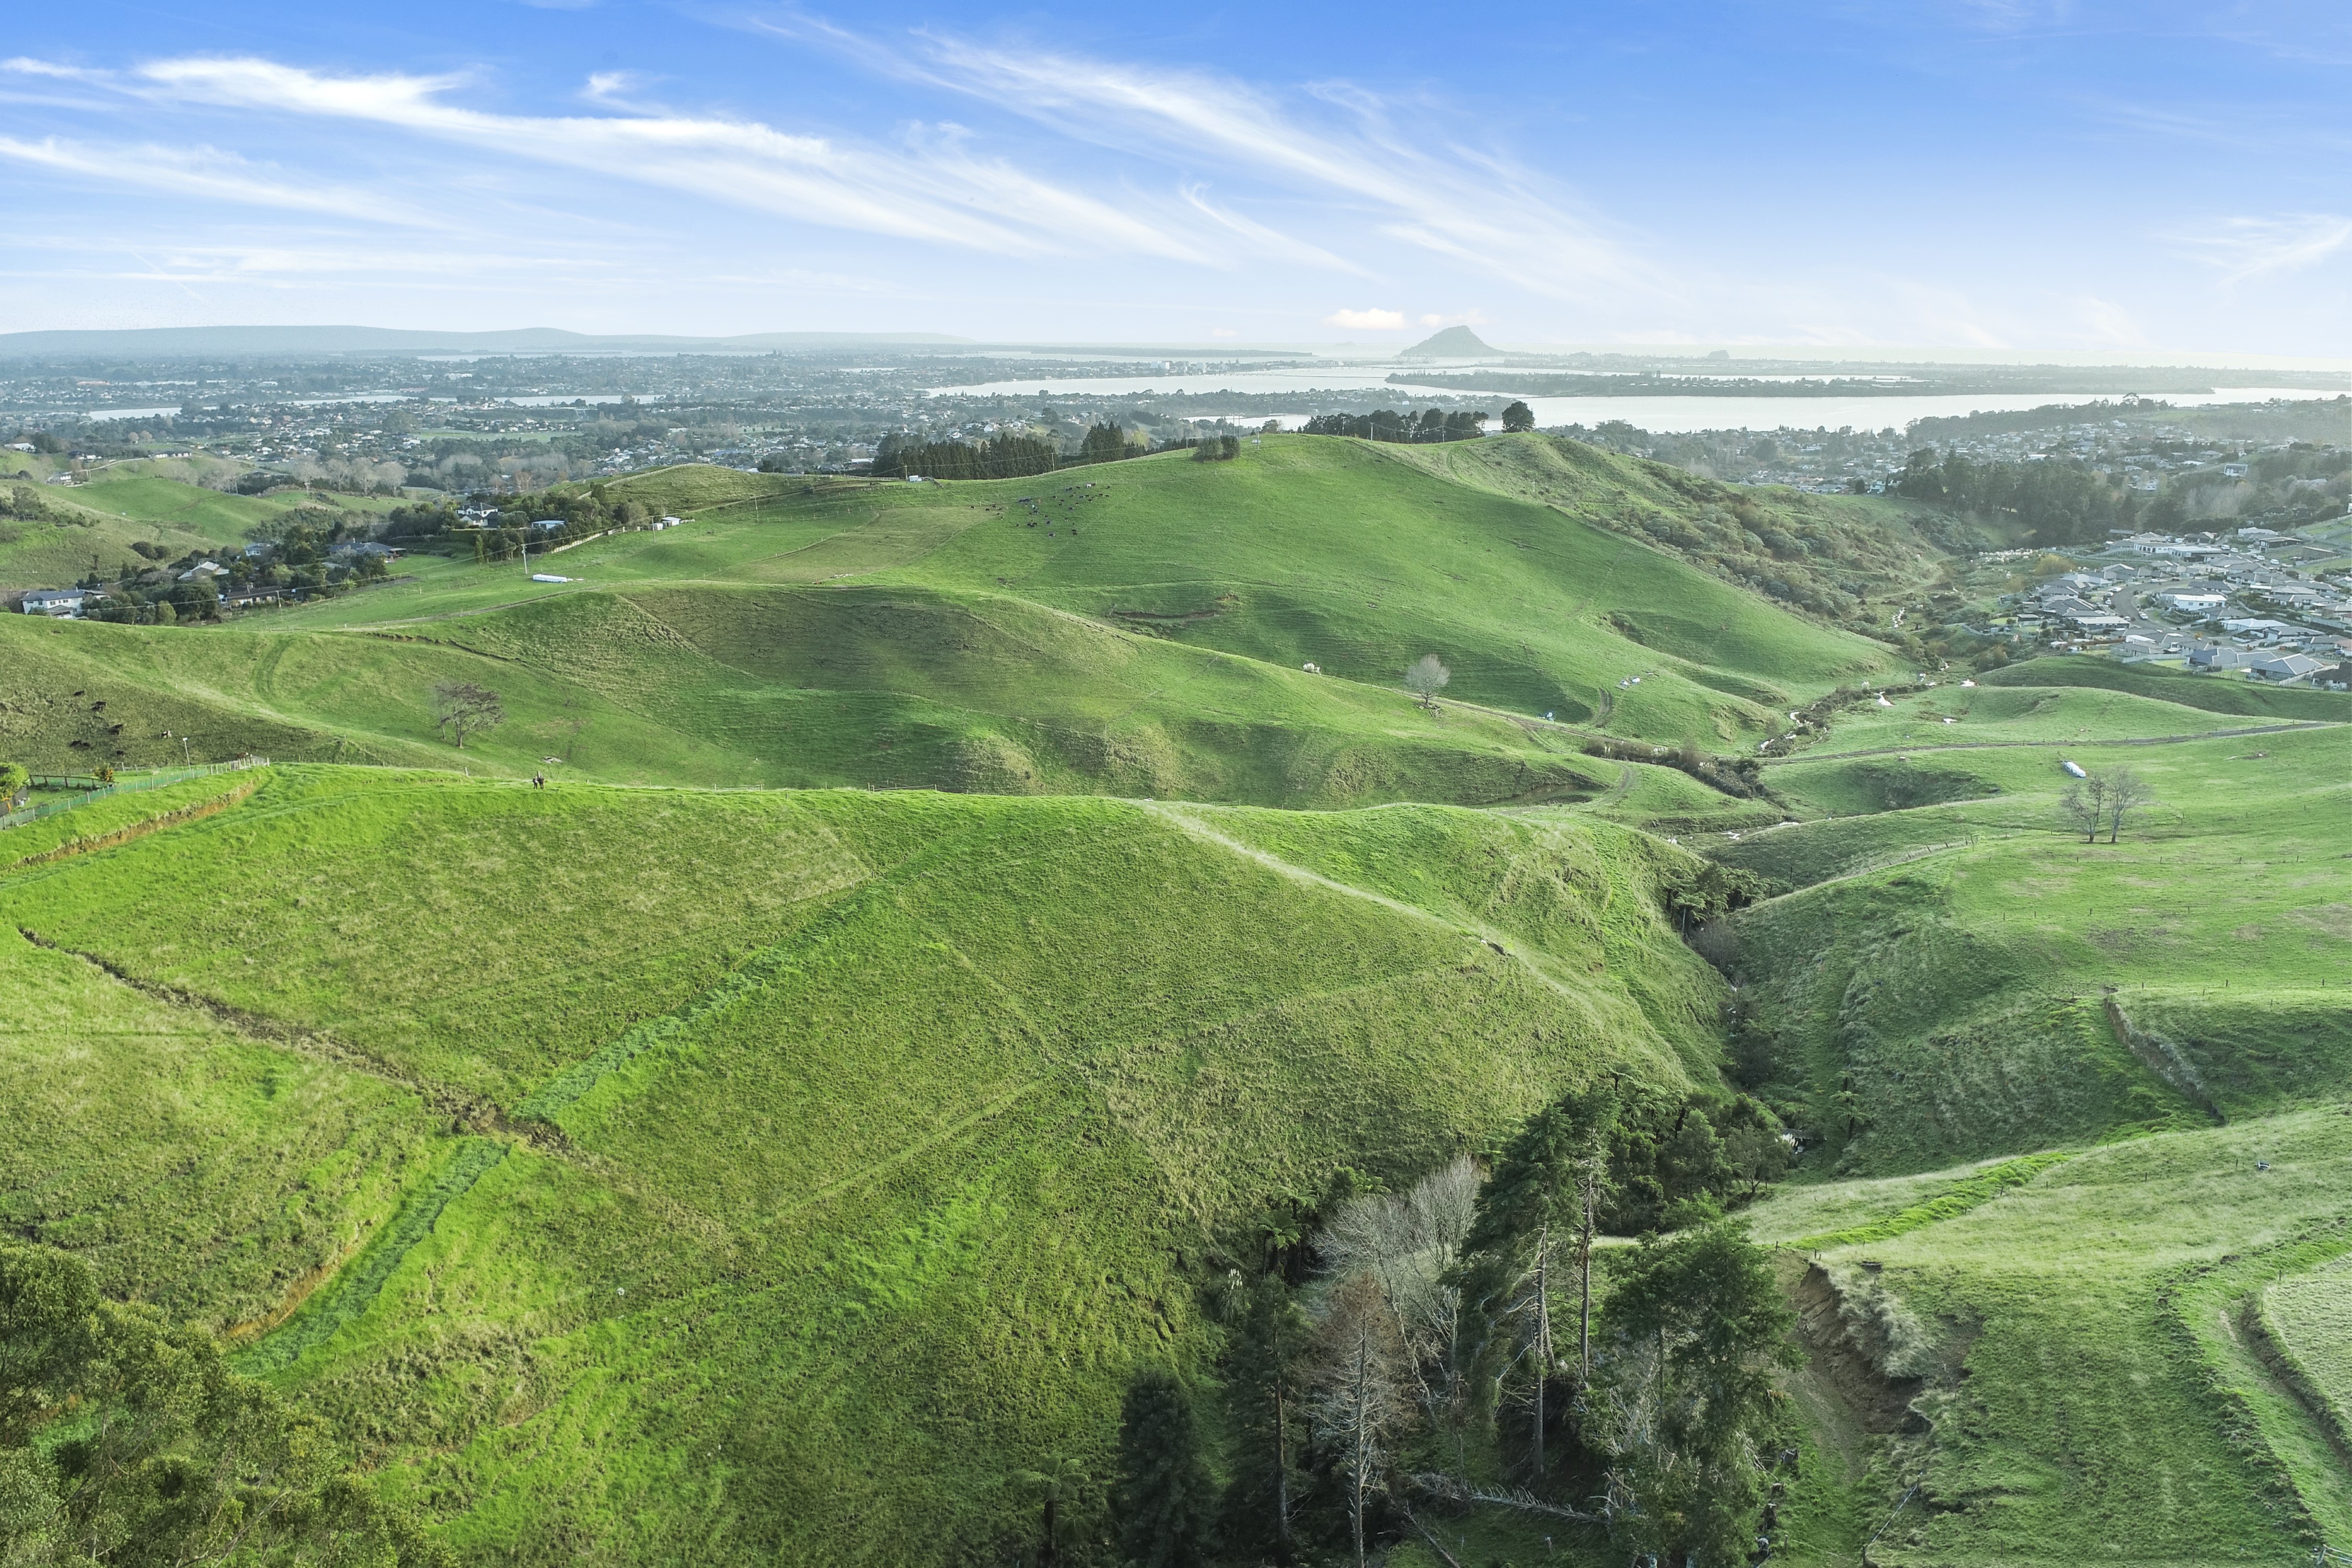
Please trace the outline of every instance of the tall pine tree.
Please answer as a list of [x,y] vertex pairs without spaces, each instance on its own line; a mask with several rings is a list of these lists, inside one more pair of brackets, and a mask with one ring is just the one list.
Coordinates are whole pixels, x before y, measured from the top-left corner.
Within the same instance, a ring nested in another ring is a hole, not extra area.
[[1225,1502],[1223,1538],[1228,1549],[1287,1564],[1295,1559],[1293,1523],[1304,1479],[1297,1460],[1309,1434],[1302,1405],[1312,1343],[1312,1325],[1281,1277],[1269,1274],[1255,1285],[1228,1356],[1227,1393],[1234,1439],[1234,1477]]
[[1191,1568],[1206,1558],[1215,1500],[1213,1483],[1202,1455],[1189,1392],[1171,1373],[1154,1369],[1137,1373],[1125,1396],[1119,1439],[1119,1479],[1115,1499],[1122,1552],[1136,1568]]

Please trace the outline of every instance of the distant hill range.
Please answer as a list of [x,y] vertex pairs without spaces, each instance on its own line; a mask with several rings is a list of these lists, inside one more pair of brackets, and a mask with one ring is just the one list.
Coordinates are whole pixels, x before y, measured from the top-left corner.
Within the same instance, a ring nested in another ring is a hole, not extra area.
[[455,332],[339,325],[310,326],[226,326],[110,330],[38,331],[0,334],[0,358],[42,355],[110,357],[394,353],[719,353],[966,345],[975,341],[944,334],[783,332],[718,337],[649,335],[591,335],[547,327],[482,332]]
[[1418,343],[1401,352],[1397,357],[1403,360],[1429,359],[1501,358],[1501,352],[1484,342],[1467,326],[1454,326],[1444,329]]
[[1069,344],[991,342],[945,334],[915,332],[776,332],[709,337],[651,334],[595,335],[548,328],[473,332],[392,329],[348,325],[223,326],[116,330],[60,330],[0,333],[0,360],[47,357],[124,360],[212,356],[271,357],[310,354],[489,354],[814,353],[905,350],[983,354],[1000,351],[1077,357],[1198,359],[1207,353],[1217,361],[1297,359],[1307,353],[1304,349],[1140,343]]

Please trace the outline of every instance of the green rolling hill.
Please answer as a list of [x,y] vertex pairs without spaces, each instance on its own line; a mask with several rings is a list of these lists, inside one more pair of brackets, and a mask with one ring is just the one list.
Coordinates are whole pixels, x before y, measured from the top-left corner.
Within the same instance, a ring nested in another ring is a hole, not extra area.
[[[1233,1277],[1288,1258],[1335,1195],[1488,1153],[1548,1100],[1601,1082],[1767,1107],[1806,1147],[1778,1186],[1735,1195],[1799,1315],[1806,1363],[1782,1377],[1786,1476],[1773,1561],[1897,1565],[2305,1561],[2319,1539],[2352,1546],[2338,1285],[2352,1080],[2352,698],[2080,658],[2038,659],[1844,707],[1743,794],[1702,782],[1824,694],[1925,674],[1858,630],[1943,577],[1945,525],[1883,500],[1748,491],[1544,437],[1413,447],[1281,437],[1215,465],[1171,455],[1013,482],[869,486],[688,468],[616,482],[690,527],[591,540],[532,566],[412,556],[401,582],[222,626],[140,628],[0,618],[0,752],[47,767],[152,766],[257,751],[276,765],[105,798],[0,836],[0,1073],[26,1115],[0,1142],[0,1203],[16,1236],[88,1258],[109,1291],[214,1327],[468,1563],[1025,1561],[1037,1473],[1075,1461],[1102,1519],[1123,1387],[1139,1367],[1175,1366],[1200,1389],[1218,1479],[1230,1479],[1218,1403]],[[1422,1507],[1454,1563],[1622,1563],[1607,1530],[1515,1505],[1498,1452],[1461,1457],[1489,1500]],[[2108,845],[2066,829],[2060,762],[2139,773],[2155,797]],[[135,526],[230,542],[254,519],[117,479]],[[497,689],[508,720],[458,752],[434,732],[431,688],[455,679]],[[1400,689],[1404,666],[1433,651],[1454,673],[1433,712]],[[1439,1568],[1430,1541],[1388,1517],[1389,1563]]]
[[[429,709],[435,684],[467,679],[499,690],[511,721],[480,742],[467,766],[520,774],[559,757],[576,777],[762,787],[869,784],[1019,793],[1080,792],[1323,806],[1410,799],[1488,804],[1591,798],[1623,784],[1623,767],[1582,757],[1587,731],[1737,750],[1842,679],[1887,668],[1887,650],[1717,581],[1672,555],[1555,509],[1432,474],[1360,443],[1297,439],[1216,466],[1163,458],[1080,470],[1087,479],[926,486],[803,485],[720,469],[672,470],[625,482],[656,505],[695,510],[693,527],[590,540],[538,564],[577,584],[531,584],[523,568],[415,557],[405,581],[215,628],[5,627],[14,648],[0,734],[41,766],[157,763],[193,734],[212,753],[418,764],[440,752]],[[1454,672],[1439,710],[1421,711],[1400,690],[1404,666],[1434,651]]]
[[[301,1394],[470,1552],[554,1561],[583,1538],[639,1561],[758,1552],[806,1561],[942,1561],[1017,1534],[1008,1477],[1058,1452],[1099,1455],[1127,1366],[1140,1355],[1197,1360],[1212,1342],[1200,1293],[1228,1258],[1254,1258],[1268,1207],[1317,1197],[1337,1164],[1408,1177],[1606,1068],[1670,1086],[1710,1075],[1719,981],[1673,936],[1655,890],[1694,862],[1637,832],[1416,807],[1319,818],[1307,838],[1280,816],[1241,810],[828,792],[783,795],[467,784],[445,776],[287,769],[219,815],[0,879],[11,994],[55,999],[9,1033],[18,1103],[88,1107],[17,1135],[12,1226],[108,1258],[115,1287],[215,1322],[247,1344],[245,1363]],[[152,1187],[140,1171],[205,1138],[205,1180]]]

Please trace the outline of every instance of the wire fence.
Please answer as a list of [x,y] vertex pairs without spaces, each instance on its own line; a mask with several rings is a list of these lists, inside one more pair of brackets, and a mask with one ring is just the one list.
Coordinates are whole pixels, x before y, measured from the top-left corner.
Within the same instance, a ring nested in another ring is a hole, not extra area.
[[93,774],[34,774],[30,782],[34,787],[79,791],[73,798],[45,802],[0,816],[0,831],[21,826],[85,805],[96,800],[117,795],[151,790],[194,779],[267,765],[267,758],[246,756],[229,762],[162,772],[105,784]]

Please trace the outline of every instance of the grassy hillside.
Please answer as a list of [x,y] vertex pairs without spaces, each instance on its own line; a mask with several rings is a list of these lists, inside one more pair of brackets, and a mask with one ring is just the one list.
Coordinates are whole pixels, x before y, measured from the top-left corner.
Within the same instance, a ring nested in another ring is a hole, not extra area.
[[[1872,1522],[1893,1518],[1871,1552],[1890,1566],[2105,1561],[2178,1563],[2286,1561],[2352,1529],[2352,1483],[2312,1417],[2269,1376],[2235,1325],[2267,1286],[2352,1249],[2341,1198],[2352,1173],[2352,1124],[2332,1107],[2238,1127],[2179,1131],[2082,1152],[1979,1205],[1893,1237],[1820,1249],[1813,1257],[1845,1293],[1850,1321],[1874,1324],[1867,1354],[1833,1357],[1836,1312],[1816,1332],[1815,1378],[1832,1416],[1861,1425],[1873,1400],[1889,1394],[1929,1419],[1855,1444],[1855,1470]],[[1788,1243],[1883,1215],[1907,1197],[1969,1178],[1963,1170],[1901,1186],[1874,1181],[1798,1189],[1759,1206],[1757,1232]],[[1921,1489],[1899,1514],[1895,1503],[1915,1481]]]
[[[2151,783],[2158,801],[2116,846],[2070,839],[2056,814],[2059,749],[2034,746],[1912,756],[1914,772],[1960,769],[1986,795],[1864,819],[1782,827],[1717,851],[1733,861],[1808,887],[1735,915],[1720,936],[1727,961],[1756,982],[1748,1003],[1750,1072],[1817,1133],[1829,1160],[1862,1172],[1913,1169],[2137,1124],[2270,1107],[2352,1086],[2342,1026],[2283,1032],[2272,1009],[2308,996],[2321,1017],[2341,1017],[2352,975],[2352,879],[2333,829],[2352,794],[2344,728],[2153,746],[2068,748],[2089,769],[2129,765]],[[1864,810],[1871,759],[1788,763],[1769,771],[1785,797]],[[2153,1045],[2146,1036],[2221,1040],[2250,1020],[2269,1068],[2217,1047]]]
[[[1623,768],[1582,755],[1578,735],[1450,704],[1427,713],[1406,696],[1162,642],[1006,597],[861,590],[663,590],[575,595],[478,616],[430,622],[391,637],[0,622],[0,648],[13,652],[0,679],[0,744],[41,767],[139,766],[252,752],[277,759],[454,765],[517,776],[553,764],[562,777],[761,787],[863,784],[1005,794],[1097,793],[1323,806],[1414,798],[1476,803],[1594,798],[1612,790]],[[435,731],[433,687],[469,679],[499,691],[509,721],[457,752]],[[1724,798],[1701,787],[1685,811]]]
[[2352,694],[2316,691],[2306,688],[2279,687],[2235,677],[2201,675],[2155,665],[2126,665],[2105,659],[2075,656],[2032,659],[1988,673],[1980,679],[1987,686],[2018,688],[2079,687],[2126,692],[2221,714],[2242,715],[2254,720],[2307,720],[2342,722],[2352,719]]
[[[1900,508],[1739,491],[1541,437],[1415,448],[1285,437],[1220,465],[1149,458],[1021,482],[879,486],[682,468],[620,481],[694,526],[590,541],[531,566],[419,559],[404,582],[216,628],[0,623],[0,752],[50,765],[162,764],[258,750],[280,765],[106,800],[0,837],[1,1073],[35,1123],[0,1138],[0,1210],[19,1233],[89,1254],[111,1289],[213,1323],[426,1510],[467,1561],[1009,1562],[1024,1550],[1035,1500],[1018,1476],[1067,1458],[1107,1480],[1120,1390],[1137,1367],[1173,1364],[1210,1386],[1226,1270],[1256,1268],[1347,1170],[1401,1184],[1603,1072],[1667,1088],[1750,1086],[1807,1143],[1794,1180],[1756,1206],[1813,1356],[1786,1384],[1797,1450],[1775,1560],[1916,1565],[2282,1561],[2352,1532],[2336,1315],[2352,1094],[2352,703],[2088,659],[2046,660],[1840,712],[1751,799],[1585,747],[1619,737],[1744,753],[1790,710],[1840,686],[1912,675],[1856,626],[1940,569]],[[2109,846],[2061,822],[2062,761],[2139,773],[2157,796]],[[1545,1545],[1553,1522],[1491,1507],[1444,1521],[1459,1563],[1603,1560]],[[1768,896],[1684,941],[1662,911],[1706,868],[1690,848],[1765,879]],[[462,679],[499,690],[509,718],[459,753],[434,733],[431,687]],[[1454,670],[1434,712],[1397,689],[1404,665],[1434,651]]]
[[1932,747],[2147,739],[2239,731],[2352,716],[2352,705],[2339,704],[2340,711],[2286,714],[2217,711],[2210,707],[2092,685],[1963,688],[1952,683],[1890,700],[1892,707],[1862,704],[1840,715],[1832,734],[1800,755],[1921,746]]
[[[307,1303],[249,1352],[446,1523],[450,1542],[481,1558],[912,1562],[996,1553],[1027,1521],[1013,1475],[1064,1452],[1101,1466],[1124,1376],[1144,1362],[1195,1363],[1214,1342],[1201,1298],[1229,1258],[1255,1258],[1267,1205],[1318,1198],[1341,1164],[1402,1177],[1492,1137],[1548,1097],[1605,1068],[1673,1084],[1711,1063],[1718,984],[1662,920],[1655,887],[1690,862],[1652,838],[1601,826],[1401,807],[1313,821],[1244,810],[838,792],[792,795],[528,788],[365,771],[290,769],[229,812],[0,879],[5,918],[56,949],[26,952],[131,1007],[183,996],[243,1032],[233,1049],[341,1083],[331,1067],[431,1107],[433,1135],[371,1165],[373,1187],[329,1194],[349,1256],[322,1286],[315,1233],[254,1232],[235,1281],[195,1276],[168,1250],[150,1254],[133,1289],[227,1321],[254,1319],[256,1295]],[[57,1099],[92,1075],[145,1071],[98,1010],[77,1006],[7,1045],[16,1079]],[[227,1089],[206,1098],[219,1160],[292,1170],[268,1140],[327,1151],[353,1113],[299,1110],[280,1087],[281,1121],[257,1124]],[[100,1159],[97,1132],[159,1160],[188,1135],[125,1116],[101,1130],[69,1122],[48,1163]],[[93,1187],[43,1217],[70,1245],[105,1194]],[[241,1223],[175,1191],[191,1237]]]
[[96,565],[110,577],[126,562],[141,563],[131,544],[141,542],[163,545],[173,560],[188,552],[237,549],[258,529],[299,506],[353,514],[379,513],[395,503],[390,500],[298,492],[239,497],[152,472],[156,465],[132,464],[100,469],[89,484],[77,487],[35,487],[52,521],[0,521],[0,588],[58,587],[79,581]]
[[[1891,668],[1884,647],[1811,622],[1578,516],[1433,474],[1368,443],[1304,437],[1274,441],[1232,463],[1194,464],[1176,455],[1091,468],[1044,479],[819,488],[714,511],[688,529],[598,539],[550,559],[545,570],[581,578],[588,589],[845,582],[1014,597],[1145,634],[1294,668],[1313,661],[1332,677],[1394,689],[1406,664],[1434,651],[1453,668],[1451,696],[1525,714],[1549,713],[1649,738],[1722,746],[1766,732],[1780,712],[1846,679]],[[520,567],[420,564],[414,583],[291,613],[275,623],[330,626],[422,619],[522,603],[574,590],[527,584]]]
[[[156,762],[192,735],[212,753],[409,764],[441,760],[428,704],[435,683],[466,679],[499,691],[510,718],[466,763],[516,773],[560,758],[568,776],[730,786],[909,785],[1008,793],[1085,792],[1327,807],[1408,799],[1486,804],[1606,798],[1610,811],[1669,826],[1774,815],[1582,756],[1585,730],[1742,750],[1789,706],[1885,662],[1883,648],[1797,616],[1589,521],[1443,477],[1365,443],[1280,440],[1227,465],[1147,458],[1039,481],[940,485],[796,484],[699,467],[632,479],[661,505],[708,501],[692,527],[596,539],[531,563],[573,583],[531,584],[522,565],[413,558],[404,580],[320,605],[239,618],[226,628],[6,628],[0,643],[15,647],[0,735],[36,763]],[[1400,689],[1404,666],[1433,651],[1454,670],[1439,710],[1415,709]]]
[[1812,495],[1780,487],[1755,488],[1720,483],[1666,465],[1622,457],[1565,437],[1530,436],[1524,438],[1387,448],[1402,458],[1461,482],[1540,502],[1671,553],[1710,574],[1825,619],[1864,629],[1887,626],[1886,602],[1903,602],[1940,580],[1949,550],[1976,548],[1974,540],[1954,532],[1951,521],[1891,498]]

